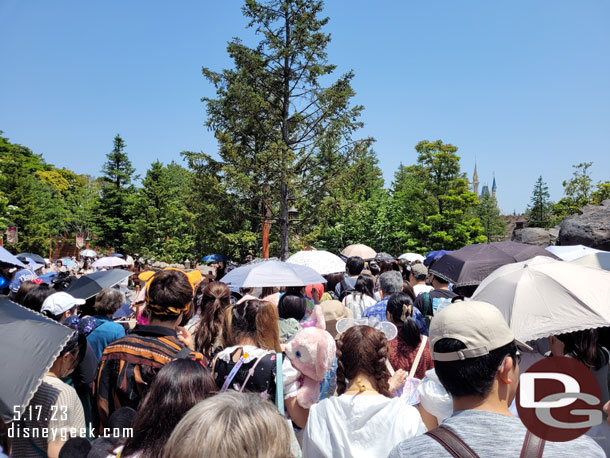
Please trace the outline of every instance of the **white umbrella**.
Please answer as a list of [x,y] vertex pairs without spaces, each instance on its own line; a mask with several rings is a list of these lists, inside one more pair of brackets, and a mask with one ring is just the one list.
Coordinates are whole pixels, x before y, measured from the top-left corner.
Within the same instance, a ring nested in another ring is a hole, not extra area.
[[425,257],[419,254],[415,253],[405,253],[401,255],[400,255],[398,259],[404,259],[408,261],[409,262],[414,262],[418,261],[423,263],[425,259]]
[[127,255],[125,259],[127,265],[134,265],[134,260],[132,256],[128,255]]
[[377,254],[375,250],[368,246],[363,244],[353,244],[345,248],[341,253],[344,257],[349,258],[349,257],[358,256],[366,260],[370,260],[374,258]]
[[565,246],[551,246],[547,247],[545,249],[554,254],[558,257],[565,261],[572,261],[581,257],[592,254],[604,251],[581,245],[567,245]]
[[124,266],[128,265],[125,260],[118,257],[102,257],[93,263],[91,267],[98,268],[106,268],[111,267]]
[[335,254],[322,250],[311,250],[309,251],[299,251],[288,258],[286,262],[299,265],[306,266],[311,268],[321,275],[325,275],[335,273],[341,273],[345,272],[345,262]]
[[473,295],[472,300],[484,301],[494,305],[500,309],[518,340],[529,341],[545,337],[582,330],[610,326],[610,272],[538,256],[526,261],[510,264],[500,267],[483,280]]
[[279,261],[270,261],[245,265],[232,270],[223,277],[221,281],[226,284],[237,287],[253,288],[257,287],[288,286],[306,286],[312,284],[324,283],[327,281],[323,277],[314,270],[308,267]]
[[97,257],[97,253],[93,250],[89,249],[85,249],[79,252],[80,256],[94,258],[92,257]]
[[604,252],[603,251],[593,254],[589,254],[585,256],[579,258],[571,262],[574,264],[582,265],[599,269],[610,271],[610,252]]

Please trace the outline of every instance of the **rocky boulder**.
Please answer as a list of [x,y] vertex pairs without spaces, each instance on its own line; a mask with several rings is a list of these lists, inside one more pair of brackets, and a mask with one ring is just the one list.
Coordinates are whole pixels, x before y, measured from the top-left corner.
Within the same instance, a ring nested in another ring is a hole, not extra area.
[[528,227],[529,228],[514,229],[511,240],[515,242],[540,246],[545,247],[550,245],[554,245],[557,239],[557,229],[546,229],[542,228]]
[[578,215],[574,215],[565,219],[560,225],[559,242],[560,245],[575,245],[580,244],[601,250],[610,251],[610,200],[606,200],[599,206],[585,206],[582,210],[582,214]]

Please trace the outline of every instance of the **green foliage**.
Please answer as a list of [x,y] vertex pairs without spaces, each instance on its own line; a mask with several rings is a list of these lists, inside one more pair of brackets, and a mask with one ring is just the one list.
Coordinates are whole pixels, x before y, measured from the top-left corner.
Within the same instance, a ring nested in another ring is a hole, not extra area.
[[260,39],[256,48],[250,48],[236,38],[226,48],[235,66],[219,73],[203,68],[203,75],[216,87],[216,98],[204,98],[208,114],[208,127],[213,130],[220,146],[219,176],[223,187],[237,198],[249,201],[245,220],[270,216],[279,223],[281,239],[280,255],[285,258],[289,249],[288,207],[306,198],[321,199],[330,179],[336,177],[350,160],[356,150],[367,149],[373,139],[353,140],[351,135],[362,125],[357,119],[364,107],[350,105],[354,92],[350,85],[354,73],[349,72],[327,86],[321,84],[328,81],[336,66],[327,63],[326,47],[331,36],[321,31],[329,18],[319,18],[323,2],[312,0],[271,0],[264,2],[247,0],[242,10]]
[[594,205],[600,205],[605,200],[610,199],[610,181],[606,181],[602,182],[598,182],[596,190],[591,194],[591,203]]
[[535,184],[529,206],[526,213],[527,224],[531,227],[541,227],[543,228],[550,227],[552,223],[552,213],[553,205],[550,200],[550,196],[547,185],[540,176]]
[[507,230],[506,222],[498,208],[496,199],[487,191],[480,199],[475,211],[483,227],[483,232],[488,242],[497,241],[501,241],[505,239]]
[[554,223],[558,223],[568,216],[578,213],[582,207],[588,204],[592,191],[592,180],[590,176],[589,168],[592,166],[592,162],[585,162],[573,166],[574,171],[571,179],[563,181],[564,193],[564,197],[557,202],[553,208],[553,213],[556,217]]
[[134,220],[133,232],[130,236],[129,244],[132,250],[143,256],[166,262],[183,262],[187,259],[193,260],[196,256],[194,249],[195,245],[194,216],[188,207],[186,197],[190,191],[192,174],[188,170],[173,162],[166,166],[158,161],[154,161],[142,182],[142,188],[138,190],[137,201],[138,210]]
[[100,180],[101,184],[101,197],[99,203],[99,216],[98,223],[100,243],[109,247],[118,252],[124,252],[127,247],[127,240],[130,230],[135,208],[135,188],[133,184],[135,170],[132,166],[127,154],[124,151],[125,143],[118,133],[113,140],[113,150],[107,154],[107,160],[103,166],[102,171],[103,175]]
[[395,176],[392,197],[392,229],[396,238],[397,252],[408,251],[424,252],[437,249],[457,249],[467,244],[485,242],[484,229],[474,211],[478,203],[477,196],[468,190],[468,183],[460,169],[459,158],[456,154],[458,148],[450,144],[445,144],[440,140],[433,142],[425,140],[418,143],[415,148],[418,154],[417,164],[406,167],[401,165]]

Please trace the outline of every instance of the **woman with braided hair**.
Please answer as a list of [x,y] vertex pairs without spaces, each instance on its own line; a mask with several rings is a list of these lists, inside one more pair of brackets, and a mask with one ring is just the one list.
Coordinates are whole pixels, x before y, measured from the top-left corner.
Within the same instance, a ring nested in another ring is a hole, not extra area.
[[386,336],[380,331],[370,326],[353,326],[345,331],[337,342],[338,367],[337,372],[337,396],[326,399],[312,406],[303,439],[303,454],[304,458],[323,457],[336,457],[387,456],[392,448],[401,441],[424,433],[426,429],[417,410],[399,398],[391,398],[390,393],[400,386],[405,380],[405,371],[398,371],[391,379],[386,364],[388,353],[388,342]]
[[[396,325],[398,332],[397,338],[389,341],[389,360],[392,366],[395,370],[402,369],[406,371],[410,371],[416,358],[420,345],[422,345],[422,337],[418,326],[413,317],[414,313],[414,301],[410,295],[403,293],[395,293],[389,298],[386,310],[387,320]],[[423,379],[426,372],[434,367],[434,363],[430,351],[429,346],[426,341],[415,371],[411,376],[416,378]]]
[[194,335],[195,349],[209,359],[225,346],[222,334],[227,310],[231,304],[231,293],[229,288],[226,284],[219,282],[212,282],[206,285],[199,285],[195,297],[195,305],[200,311],[200,319],[194,330]]

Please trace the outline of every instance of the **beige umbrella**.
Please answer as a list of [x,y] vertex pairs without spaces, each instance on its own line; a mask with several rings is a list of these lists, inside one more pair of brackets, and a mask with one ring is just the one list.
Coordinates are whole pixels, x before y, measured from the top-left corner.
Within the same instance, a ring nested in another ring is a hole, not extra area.
[[553,335],[594,328],[610,326],[610,272],[544,257],[536,257],[529,260],[500,267],[483,280],[473,295],[472,300],[488,302],[499,308],[517,338],[522,341],[529,341]]
[[579,258],[571,262],[574,264],[576,264],[605,270],[610,271],[610,252],[597,252],[599,253],[590,254]]
[[340,254],[346,258],[358,256],[366,260],[374,259],[377,253],[370,247],[366,245],[362,244],[352,244],[345,248]]

